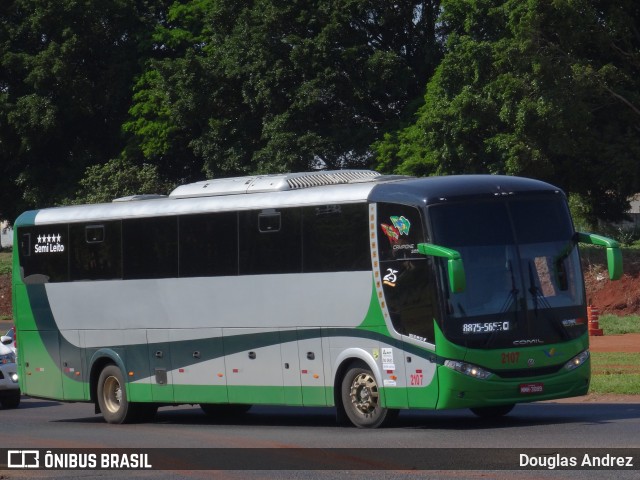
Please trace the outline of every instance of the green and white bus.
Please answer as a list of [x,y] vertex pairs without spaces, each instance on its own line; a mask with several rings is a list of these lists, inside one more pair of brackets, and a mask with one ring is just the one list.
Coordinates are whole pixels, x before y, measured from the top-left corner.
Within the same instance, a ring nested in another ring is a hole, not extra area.
[[589,343],[584,284],[577,245],[580,241],[606,247],[611,279],[621,276],[622,264],[618,243],[598,235],[575,233],[564,192],[554,186],[531,179],[490,175],[419,178],[388,176],[362,169],[216,179],[178,187],[168,196],[129,197],[106,204],[59,207],[25,212],[15,221],[13,272],[14,315],[17,327],[20,387],[26,395],[63,401],[94,403],[108,423],[149,420],[162,405],[199,404],[206,413],[244,412],[253,405],[335,406],[338,418],[360,427],[376,427],[391,420],[400,409],[469,409],[481,416],[505,415],[518,403],[585,395],[590,381]]

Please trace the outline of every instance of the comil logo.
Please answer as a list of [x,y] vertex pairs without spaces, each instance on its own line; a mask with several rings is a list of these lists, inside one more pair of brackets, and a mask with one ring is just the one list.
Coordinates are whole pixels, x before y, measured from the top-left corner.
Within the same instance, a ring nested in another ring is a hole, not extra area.
[[32,468],[40,468],[40,458],[39,460],[40,452],[37,450],[8,450],[7,464],[8,468],[21,468],[25,469]]

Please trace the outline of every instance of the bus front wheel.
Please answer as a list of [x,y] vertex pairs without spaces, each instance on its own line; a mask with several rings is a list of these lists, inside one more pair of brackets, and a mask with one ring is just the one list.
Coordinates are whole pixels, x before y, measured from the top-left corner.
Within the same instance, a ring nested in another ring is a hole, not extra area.
[[109,423],[115,424],[130,423],[137,421],[144,421],[152,418],[155,414],[158,406],[150,404],[135,404],[128,401],[126,391],[124,377],[120,369],[115,365],[111,364],[106,366],[101,372],[99,378],[97,388],[97,398],[101,412],[105,420]]
[[391,410],[382,407],[380,403],[380,396],[379,387],[373,374],[369,368],[363,364],[359,363],[353,365],[348,369],[343,378],[341,387],[342,403],[344,411],[349,419],[356,427],[363,428],[375,428],[384,425],[393,419],[397,415],[397,410]]

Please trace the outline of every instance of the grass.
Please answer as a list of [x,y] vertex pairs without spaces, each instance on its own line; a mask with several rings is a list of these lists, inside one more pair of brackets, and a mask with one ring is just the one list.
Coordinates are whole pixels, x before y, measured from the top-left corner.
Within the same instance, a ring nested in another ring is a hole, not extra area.
[[599,327],[603,329],[604,335],[613,335],[631,333],[640,333],[640,316],[636,315],[632,315],[623,317],[619,317],[614,315],[603,315],[598,318]]
[[590,393],[605,394],[619,394],[636,395],[640,394],[640,353],[601,353],[591,353],[592,376],[591,380]]
[[3,250],[0,253],[0,275],[5,274],[11,274],[12,268],[12,252]]

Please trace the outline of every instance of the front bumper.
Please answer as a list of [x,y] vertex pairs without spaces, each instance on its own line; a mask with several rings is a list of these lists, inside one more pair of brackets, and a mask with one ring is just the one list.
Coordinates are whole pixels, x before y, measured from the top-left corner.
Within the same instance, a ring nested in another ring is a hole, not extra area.
[[[442,366],[438,367],[439,395],[436,409],[472,408],[521,403],[572,397],[584,395],[588,392],[590,379],[590,359],[582,365],[572,371],[561,371],[554,374],[535,377],[523,377],[515,379],[503,379],[494,374],[491,378],[484,380],[475,379],[446,367]],[[529,393],[521,393],[522,385],[536,385],[537,388],[529,389]]]

